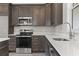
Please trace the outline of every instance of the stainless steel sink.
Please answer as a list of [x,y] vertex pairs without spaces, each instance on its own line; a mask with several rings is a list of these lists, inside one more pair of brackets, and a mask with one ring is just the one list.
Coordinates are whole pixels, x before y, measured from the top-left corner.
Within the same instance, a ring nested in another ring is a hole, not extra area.
[[68,39],[62,38],[53,38],[53,40],[60,41],[70,41]]

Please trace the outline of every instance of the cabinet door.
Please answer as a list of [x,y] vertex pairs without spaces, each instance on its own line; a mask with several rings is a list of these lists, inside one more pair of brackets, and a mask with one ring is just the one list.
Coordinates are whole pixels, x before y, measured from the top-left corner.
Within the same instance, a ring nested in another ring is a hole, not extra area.
[[46,25],[51,25],[51,3],[49,3],[45,5],[46,11]]
[[18,7],[16,6],[12,6],[12,25],[17,25],[19,21],[18,18]]
[[40,19],[41,20],[37,21],[41,23],[38,25],[43,26],[46,24],[45,15],[45,6],[41,6],[39,16],[40,14]]
[[38,36],[32,36],[32,52],[40,52],[40,41]]
[[56,23],[57,25],[62,24],[63,20],[62,21],[63,16],[62,18],[63,14],[63,8],[62,10],[63,6],[62,5],[64,4],[60,3],[58,4],[56,4],[56,8],[57,6],[56,11],[56,15],[55,20],[56,18]]
[[21,16],[32,17],[32,10],[31,6],[21,6],[23,7],[19,7],[19,16]]
[[56,4],[52,4],[52,25],[58,25],[63,23],[63,18],[62,20],[63,16],[63,4],[61,3],[54,3]]
[[40,6],[37,6],[33,7],[33,25],[38,25],[42,26],[45,25],[45,8]]
[[32,52],[44,52],[44,43],[43,45],[44,41],[43,42],[44,38],[41,36],[33,36],[32,39]]
[[10,40],[9,41],[9,51],[15,52],[16,50],[16,37],[14,36],[9,36]]
[[32,14],[33,18],[33,25],[39,25],[40,22],[37,21],[40,20],[39,14],[40,12],[40,7],[39,6],[35,6],[34,8],[33,6],[33,16]]
[[7,3],[0,3],[0,16],[8,16],[8,12],[9,4]]

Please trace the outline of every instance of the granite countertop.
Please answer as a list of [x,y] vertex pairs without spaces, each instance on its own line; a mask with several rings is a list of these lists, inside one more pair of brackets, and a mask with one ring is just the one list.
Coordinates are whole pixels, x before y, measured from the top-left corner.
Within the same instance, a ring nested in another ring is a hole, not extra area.
[[5,41],[11,39],[9,38],[0,38],[0,42]]

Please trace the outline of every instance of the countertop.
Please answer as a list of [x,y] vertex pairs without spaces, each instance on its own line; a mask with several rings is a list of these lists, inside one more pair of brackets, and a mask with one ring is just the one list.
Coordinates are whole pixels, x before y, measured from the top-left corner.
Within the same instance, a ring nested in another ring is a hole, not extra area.
[[45,36],[51,44],[61,56],[79,56],[79,40],[74,39],[70,39],[67,37],[64,37],[69,40],[70,41],[56,41],[52,39],[55,38],[64,38],[63,36],[59,35],[49,34],[39,33],[35,33],[32,35],[45,35]]
[[9,38],[0,38],[0,42],[5,41],[11,39]]
[[[32,34],[35,35],[44,35],[48,40],[51,44],[57,51],[61,56],[79,56],[79,40],[71,39],[70,39],[67,37],[65,37],[67,39],[69,39],[69,41],[56,41],[52,39],[54,38],[58,38],[56,37],[61,38],[65,38],[63,37],[65,36],[58,35],[57,33],[57,35],[50,33],[36,32]],[[17,34],[13,34],[11,35],[15,35]]]
[[68,41],[56,41],[52,39],[56,37],[57,38],[58,36],[58,38],[62,36],[49,35],[45,35],[48,40],[53,46],[61,56],[79,56],[79,41],[77,40],[72,39]]

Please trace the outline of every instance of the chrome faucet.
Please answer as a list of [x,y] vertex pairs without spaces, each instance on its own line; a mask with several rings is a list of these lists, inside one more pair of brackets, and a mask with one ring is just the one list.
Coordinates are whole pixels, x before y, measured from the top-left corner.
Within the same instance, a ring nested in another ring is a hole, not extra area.
[[73,35],[72,31],[72,27],[71,27],[70,23],[66,22],[65,24],[69,24],[70,31],[69,32],[69,39],[72,39]]

